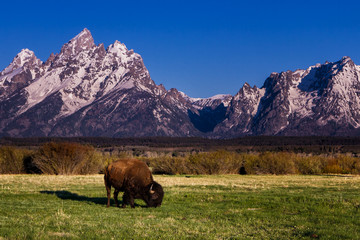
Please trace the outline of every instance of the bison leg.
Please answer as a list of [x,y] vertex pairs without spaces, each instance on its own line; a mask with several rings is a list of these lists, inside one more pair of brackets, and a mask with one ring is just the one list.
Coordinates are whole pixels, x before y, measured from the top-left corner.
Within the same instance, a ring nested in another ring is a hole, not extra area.
[[111,185],[107,184],[106,180],[105,179],[105,185],[107,193],[108,202],[107,203],[107,207],[111,206],[110,205],[111,191]]
[[122,208],[125,208],[127,203],[128,204],[129,204],[128,200],[129,201],[128,193],[126,192],[124,192],[123,197],[123,201]]
[[127,203],[128,204],[132,207],[130,208],[135,208],[134,203],[134,197],[132,195],[127,192],[125,192],[123,196],[123,203],[122,207],[125,208]]
[[114,198],[116,206],[117,207],[119,207],[118,197],[119,191],[120,190],[115,189],[114,194]]

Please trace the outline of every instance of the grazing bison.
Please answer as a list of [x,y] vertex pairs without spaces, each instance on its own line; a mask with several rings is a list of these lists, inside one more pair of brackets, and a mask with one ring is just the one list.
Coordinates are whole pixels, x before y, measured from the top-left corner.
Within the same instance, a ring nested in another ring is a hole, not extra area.
[[115,189],[114,194],[114,198],[116,206],[119,207],[118,196],[119,191],[124,192],[122,208],[124,208],[128,204],[134,209],[134,199],[143,199],[146,203],[148,207],[157,207],[161,205],[164,194],[161,185],[154,181],[150,170],[144,162],[136,159],[122,159],[124,160],[119,160],[112,163],[106,167],[104,177],[108,200],[107,207],[110,207],[111,187],[112,185]]

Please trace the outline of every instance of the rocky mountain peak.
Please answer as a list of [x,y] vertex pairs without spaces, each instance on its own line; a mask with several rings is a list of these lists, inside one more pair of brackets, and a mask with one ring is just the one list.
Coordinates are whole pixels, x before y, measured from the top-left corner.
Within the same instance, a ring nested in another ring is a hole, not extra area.
[[340,61],[343,63],[347,63],[348,62],[353,60],[348,56],[344,56]]
[[67,43],[62,46],[61,52],[64,56],[69,57],[75,55],[76,55],[81,52],[84,51],[92,49],[95,45],[94,40],[89,30],[85,28],[85,29]]
[[45,65],[47,66],[51,64],[54,60],[56,57],[57,56],[53,53],[52,52],[47,60],[46,59]]
[[19,65],[22,66],[26,63],[30,61],[36,57],[33,51],[32,51],[28,49],[22,49],[20,53],[14,58],[13,62],[15,62]]
[[125,51],[125,54],[128,50],[125,44],[121,43],[120,41],[116,40],[115,42],[108,47],[107,51],[113,53],[124,53]]
[[134,57],[139,56],[137,57],[142,58],[137,54],[135,54],[133,50],[128,50],[125,44],[122,43],[116,40],[113,44],[109,45],[106,51],[109,54],[111,54],[116,57],[115,58],[120,60],[121,62],[126,63],[132,61]]
[[257,95],[259,90],[256,86],[252,87],[247,83],[245,83],[241,89],[239,91],[233,98],[237,100],[247,98],[251,98]]
[[259,88],[255,87],[257,86],[251,87],[249,83],[245,82],[245,83],[241,89],[240,90],[240,91],[247,92],[253,92],[257,90]]
[[0,74],[0,75],[4,75],[9,73],[17,69],[26,65],[40,65],[43,63],[35,56],[34,52],[28,49],[22,49],[20,53],[18,53],[8,67],[3,70]]
[[248,84],[250,83],[245,82],[243,86],[244,89],[249,89],[252,87]]
[[354,69],[356,65],[350,57],[344,56],[344,57],[339,60],[340,61],[332,62],[327,62],[323,65],[316,66],[320,69],[325,69],[330,72],[334,75],[344,70],[345,69]]

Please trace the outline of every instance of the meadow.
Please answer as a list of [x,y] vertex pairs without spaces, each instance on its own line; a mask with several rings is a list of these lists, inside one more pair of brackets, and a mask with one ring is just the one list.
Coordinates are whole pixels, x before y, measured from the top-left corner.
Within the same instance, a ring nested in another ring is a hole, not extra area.
[[0,239],[175,239],[360,239],[360,176],[350,175],[172,175],[154,175],[154,179],[163,185],[165,193],[163,204],[160,208],[146,208],[144,202],[137,200],[135,209],[127,208],[116,208],[112,200],[112,207],[106,208],[106,195],[102,175],[47,175],[0,175]]

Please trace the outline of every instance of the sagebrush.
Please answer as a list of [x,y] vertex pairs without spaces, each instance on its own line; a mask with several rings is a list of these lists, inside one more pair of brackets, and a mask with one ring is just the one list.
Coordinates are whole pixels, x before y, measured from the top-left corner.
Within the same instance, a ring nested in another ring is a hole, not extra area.
[[[194,153],[183,156],[173,154],[173,156],[167,155],[152,158],[152,157],[139,158],[147,163],[154,173],[175,175],[180,174],[205,175],[224,174],[328,174],[360,174],[360,161],[358,157],[346,154],[312,155],[299,153],[285,152],[239,153],[232,151],[219,150],[211,152]],[[89,145],[84,145],[76,143],[55,143],[51,142],[43,145],[36,150],[30,150],[19,148],[6,146],[0,147],[0,174],[7,174],[32,173],[39,173],[61,175],[84,174],[89,174],[102,173],[105,166],[114,161],[120,158],[127,158],[132,157],[125,153],[110,154],[106,152],[102,152]]]
[[24,149],[12,147],[10,146],[4,146],[0,147],[0,174],[18,174],[25,173],[27,172],[26,165],[32,155],[32,151]]
[[50,142],[40,147],[38,151],[35,155],[33,159],[34,164],[45,174],[65,175],[80,174],[91,174],[98,173],[103,167],[103,160],[100,153],[95,150],[92,146],[88,145],[83,145],[75,143],[54,143]]
[[241,153],[230,152],[226,151],[218,151],[216,152],[199,153],[184,157],[162,157],[146,159],[148,165],[152,168],[154,173],[169,174],[223,174],[237,174],[242,172],[249,174],[326,174],[330,173],[339,174],[360,174],[360,158],[343,154],[326,155],[307,155],[288,152]]

